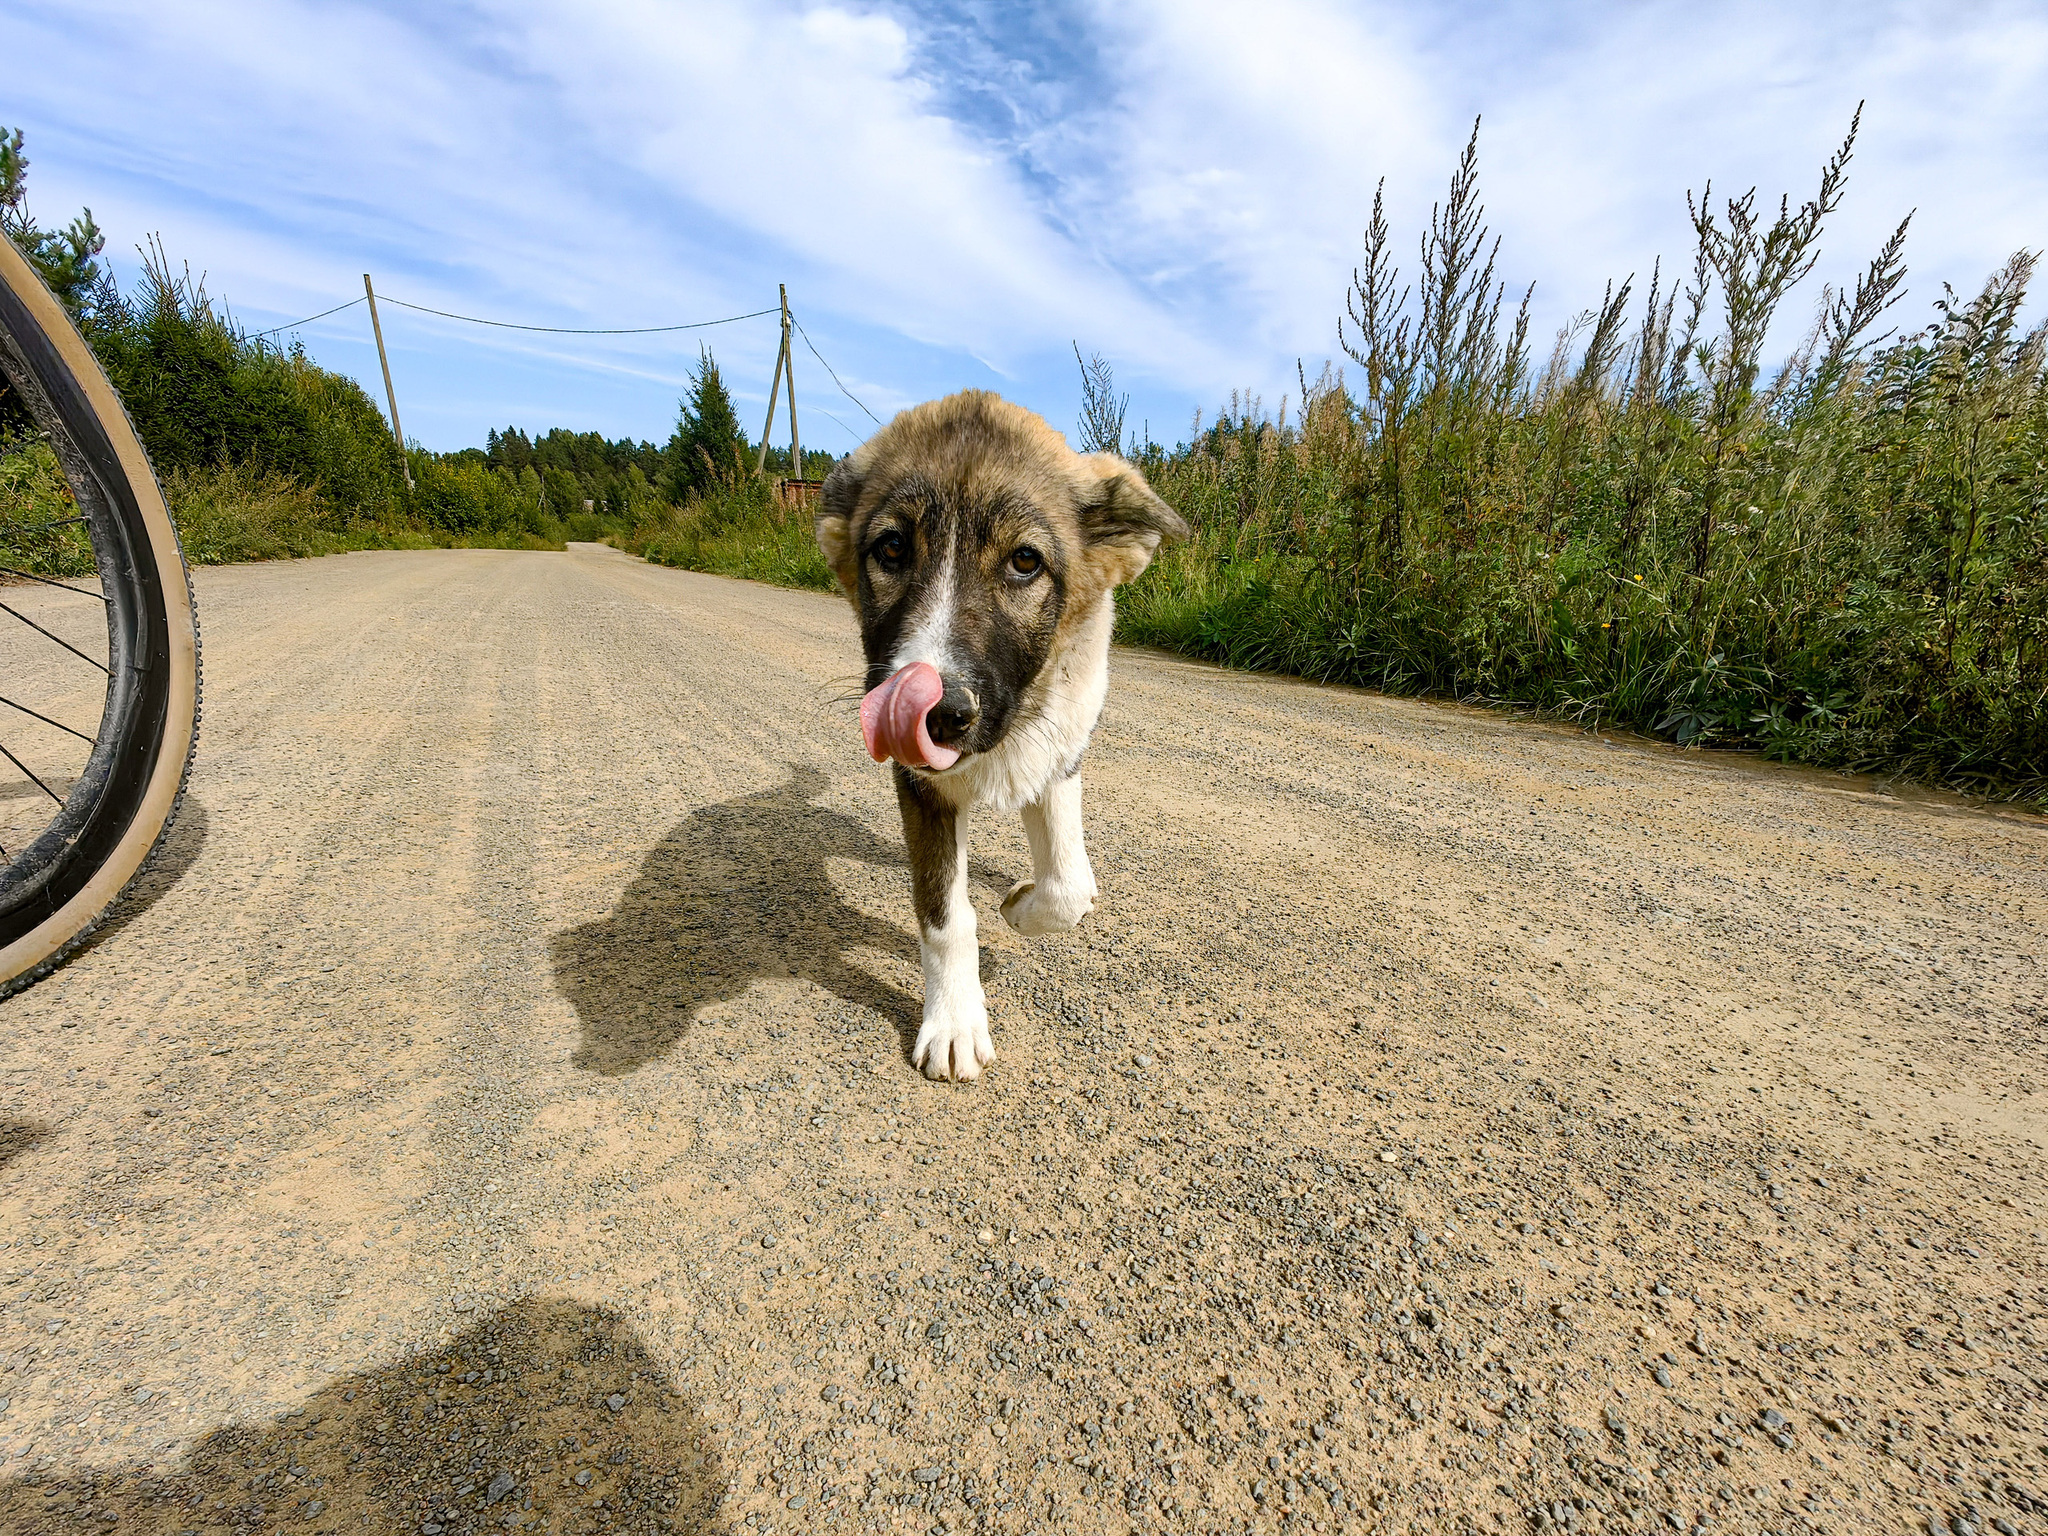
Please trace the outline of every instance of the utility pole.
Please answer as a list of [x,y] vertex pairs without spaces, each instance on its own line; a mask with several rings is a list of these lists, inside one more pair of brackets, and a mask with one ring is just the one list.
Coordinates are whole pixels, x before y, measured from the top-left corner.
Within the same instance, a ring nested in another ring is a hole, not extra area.
[[804,479],[798,430],[793,363],[792,331],[787,298],[786,284],[779,284],[782,318],[782,348],[788,387],[788,404],[792,444],[791,451],[792,479],[800,482]]
[[394,436],[400,449],[402,471],[408,491],[415,490],[405,457],[405,444],[395,399],[395,393],[383,338],[370,274],[365,273],[363,279],[389,405]]
[[778,403],[783,374],[788,356],[789,334],[785,324],[771,383],[771,395],[763,430],[757,464],[757,476],[765,473],[765,464],[768,451],[768,440]]

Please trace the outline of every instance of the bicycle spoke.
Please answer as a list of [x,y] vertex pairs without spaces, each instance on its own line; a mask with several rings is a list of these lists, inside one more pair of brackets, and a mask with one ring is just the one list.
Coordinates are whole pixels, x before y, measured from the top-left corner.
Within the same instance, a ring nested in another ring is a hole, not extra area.
[[103,594],[72,586],[37,574],[8,567],[0,566],[0,574],[8,574],[39,582],[81,595],[94,598],[104,603],[109,601]]
[[15,701],[0,695],[0,704],[13,708],[59,730],[64,731],[89,744],[94,744],[94,738],[76,730]]
[[[20,500],[9,477],[0,504],[0,997],[7,997],[63,962],[162,841],[178,805],[177,783],[191,761],[200,683],[195,615],[174,526],[119,397],[62,309],[12,242],[0,237],[0,389],[11,409],[18,388],[71,493],[65,500],[43,462],[33,486],[56,493],[48,499]],[[97,671],[98,684],[50,656],[42,645],[53,644]],[[69,599],[96,598],[97,612]],[[92,473],[80,472],[82,456],[94,460]],[[35,638],[10,627],[18,619]]]
[[63,797],[59,795],[31,770],[2,745],[0,745],[0,756],[4,756],[32,781],[61,806],[64,802]]
[[29,618],[5,604],[0,602],[0,610],[15,617],[103,672],[111,675],[107,666],[69,643]]

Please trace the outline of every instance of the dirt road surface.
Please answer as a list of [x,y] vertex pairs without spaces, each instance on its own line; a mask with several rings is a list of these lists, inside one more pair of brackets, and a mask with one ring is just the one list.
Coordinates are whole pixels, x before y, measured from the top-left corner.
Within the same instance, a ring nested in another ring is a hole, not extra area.
[[981,830],[975,877],[998,1062],[978,1085],[931,1085],[905,1063],[920,991],[892,792],[860,747],[852,620],[836,601],[669,571],[586,546],[567,554],[383,553],[201,572],[206,724],[186,815],[139,901],[61,973],[0,1008],[0,1531],[831,1531],[2048,1531],[2042,1162],[2048,839],[2039,820],[1828,776],[1121,652],[1086,778],[1101,908],[1073,937],[1020,941],[994,908],[1028,857],[1013,825]]

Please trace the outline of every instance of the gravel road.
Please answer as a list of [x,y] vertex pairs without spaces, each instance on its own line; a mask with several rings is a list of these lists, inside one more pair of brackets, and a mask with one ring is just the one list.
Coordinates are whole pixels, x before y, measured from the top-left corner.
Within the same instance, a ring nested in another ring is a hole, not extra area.
[[0,1012],[0,1530],[145,1532],[818,1531],[2048,1531],[2048,1296],[2041,1212],[2048,839],[2041,820],[1832,776],[1121,652],[1086,783],[1101,906],[1076,936],[1020,941],[994,910],[1029,858],[1013,825],[986,827],[974,867],[998,1060],[980,1084],[931,1085],[906,1064],[920,985],[889,779],[861,751],[852,619],[835,600],[657,569],[588,545],[564,554],[395,552],[200,572],[207,721],[184,820],[139,897],[86,953]]

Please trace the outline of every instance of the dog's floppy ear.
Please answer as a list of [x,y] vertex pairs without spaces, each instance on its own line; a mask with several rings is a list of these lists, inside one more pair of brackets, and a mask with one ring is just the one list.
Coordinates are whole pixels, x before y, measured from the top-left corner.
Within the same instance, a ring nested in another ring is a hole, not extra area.
[[852,521],[866,477],[865,456],[858,451],[840,461],[829,474],[822,488],[820,506],[814,521],[815,534],[821,550],[849,600],[858,605],[857,562],[853,548]]
[[1186,538],[1190,531],[1186,522],[1151,489],[1139,468],[1114,454],[1094,453],[1082,460],[1097,481],[1086,493],[1077,513],[1087,557],[1107,567],[1112,583],[1130,582],[1147,568],[1162,540]]

